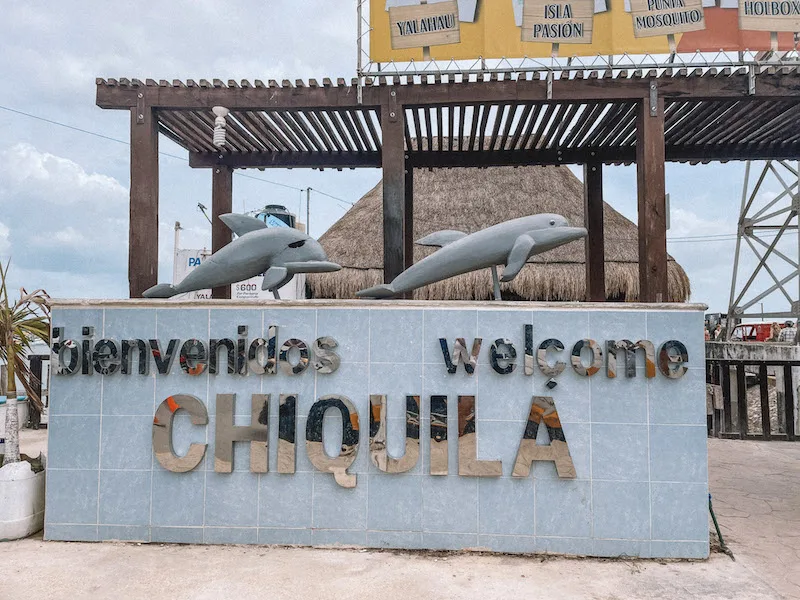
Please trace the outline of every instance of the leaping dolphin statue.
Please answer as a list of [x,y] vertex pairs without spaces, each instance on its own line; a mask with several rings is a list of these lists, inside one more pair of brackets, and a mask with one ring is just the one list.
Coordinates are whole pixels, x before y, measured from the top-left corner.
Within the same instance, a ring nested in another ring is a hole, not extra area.
[[435,282],[480,269],[505,265],[500,281],[509,282],[516,276],[531,256],[542,253],[586,236],[587,230],[581,227],[571,227],[563,216],[555,214],[539,214],[506,221],[468,235],[460,231],[446,230],[433,233],[417,241],[418,245],[442,247],[438,251],[413,265],[401,273],[389,284],[380,285],[357,292],[357,297],[374,298],[386,298],[401,294]]
[[177,285],[159,284],[148,289],[142,294],[146,298],[168,298],[181,293],[229,285],[263,274],[262,289],[270,291],[279,299],[278,289],[285,285],[296,273],[316,273],[337,271],[341,269],[340,265],[328,261],[326,254],[318,242],[306,234],[294,228],[267,228],[266,224],[258,219],[244,215],[229,213],[219,217],[238,237],[206,260]]

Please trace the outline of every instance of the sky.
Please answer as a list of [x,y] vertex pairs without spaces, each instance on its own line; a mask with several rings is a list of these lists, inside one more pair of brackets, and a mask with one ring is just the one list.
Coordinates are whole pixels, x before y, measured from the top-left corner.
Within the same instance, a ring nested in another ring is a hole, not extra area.
[[[0,79],[4,82],[0,96],[0,259],[12,261],[11,286],[46,289],[52,297],[127,298],[127,254],[130,116],[125,111],[103,110],[95,106],[95,78],[210,79],[315,79],[355,76],[356,51],[355,0],[241,0],[233,4],[198,0],[165,0],[156,4],[83,0],[78,2],[5,0],[0,25]],[[668,250],[686,270],[692,283],[692,301],[706,303],[716,312],[727,311],[735,249],[735,232],[744,179],[744,162],[690,166],[669,163],[666,174],[671,210]],[[379,169],[341,171],[282,170],[238,171],[234,179],[234,210],[254,210],[266,204],[282,204],[305,217],[304,188],[321,191],[311,193],[311,234],[317,238],[381,178]],[[188,168],[187,152],[162,136],[160,142],[159,281],[171,280],[175,221],[181,221],[181,247],[210,247],[210,226],[196,204],[211,205],[211,170]],[[632,167],[605,167],[604,199],[628,218],[636,221],[636,172]],[[758,191],[756,205],[784,189],[772,175]],[[791,257],[798,258],[795,234],[779,246]],[[766,297],[764,310],[784,308],[786,299]],[[745,267],[755,264],[751,253],[740,260]],[[754,283],[770,281],[764,272]],[[753,164],[756,175],[763,165]]]

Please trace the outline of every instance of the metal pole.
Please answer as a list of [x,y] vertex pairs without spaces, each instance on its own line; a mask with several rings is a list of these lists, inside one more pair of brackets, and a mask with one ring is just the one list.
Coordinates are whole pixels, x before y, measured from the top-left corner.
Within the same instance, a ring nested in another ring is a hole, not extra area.
[[357,100],[358,104],[362,104],[362,0],[356,0],[357,8],[357,76],[358,80],[357,93]]
[[498,274],[497,270],[497,266],[492,266],[491,270],[493,282],[494,300],[498,301],[502,300]]
[[178,255],[180,244],[180,231],[182,228],[180,222],[176,221],[174,227],[174,247],[173,270],[173,283],[177,284]]
[[[795,327],[797,327],[800,320],[800,212],[798,212],[798,205],[800,205],[800,161],[797,162],[797,170],[798,188],[793,200],[792,204],[794,208],[793,212],[797,218],[798,234],[798,293],[797,300],[791,308],[795,314]],[[800,335],[795,335],[795,344],[800,344]]]
[[744,214],[747,198],[751,162],[747,160],[746,164],[745,177],[742,194],[739,218],[737,222],[737,241],[733,269],[731,291],[728,310],[726,328],[726,340],[730,341],[733,329],[736,324],[734,316],[734,302],[738,271],[739,258],[741,249],[741,241],[743,233],[743,226]]
[[306,211],[307,215],[306,224],[306,232],[310,237],[310,195],[311,189],[309,186],[306,190]]

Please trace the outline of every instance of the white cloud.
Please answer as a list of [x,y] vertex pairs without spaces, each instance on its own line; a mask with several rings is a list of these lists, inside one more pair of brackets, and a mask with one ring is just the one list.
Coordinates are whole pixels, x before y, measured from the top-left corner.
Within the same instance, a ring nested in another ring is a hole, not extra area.
[[[124,281],[126,277],[127,191],[119,181],[106,175],[89,172],[75,161],[40,150],[26,142],[0,150],[0,208],[2,212],[4,230],[0,228],[0,252],[12,254],[15,271],[45,278],[41,281],[22,281],[26,287],[50,287],[53,281],[77,281],[101,274],[106,278],[118,277]],[[76,288],[72,295],[84,295],[96,285],[86,284]]]
[[0,152],[0,178],[6,188],[6,193],[35,194],[46,202],[61,205],[79,205],[83,210],[101,208],[125,203],[127,199],[127,190],[114,178],[96,173],[88,173],[78,164],[69,159],[37,150],[33,145],[26,143],[20,143]]
[[8,227],[1,222],[0,223],[0,254],[5,254],[10,248],[10,241],[9,237],[10,235],[10,231]]

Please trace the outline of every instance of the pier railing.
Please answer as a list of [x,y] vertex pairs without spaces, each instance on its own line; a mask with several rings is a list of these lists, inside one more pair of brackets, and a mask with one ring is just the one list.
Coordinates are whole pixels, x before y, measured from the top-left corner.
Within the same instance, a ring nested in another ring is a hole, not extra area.
[[709,435],[726,439],[797,440],[798,418],[798,384],[800,380],[800,346],[772,343],[726,343],[708,342],[706,346],[706,375],[707,411]]

